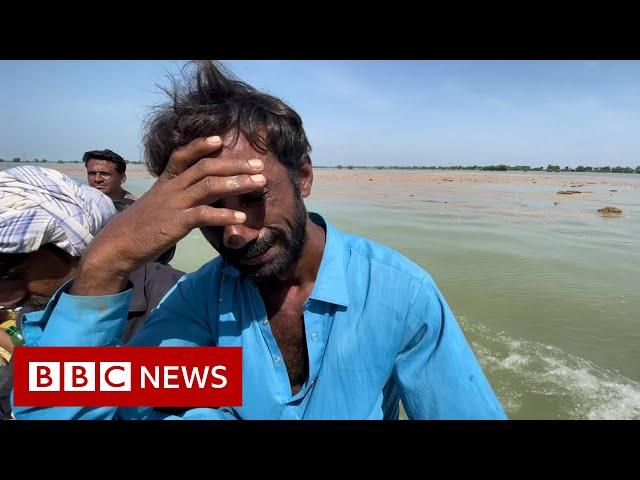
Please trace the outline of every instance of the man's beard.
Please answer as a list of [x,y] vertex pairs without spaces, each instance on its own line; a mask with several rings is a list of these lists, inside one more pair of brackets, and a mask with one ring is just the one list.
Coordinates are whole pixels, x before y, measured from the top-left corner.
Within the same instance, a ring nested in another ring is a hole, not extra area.
[[[263,285],[275,280],[280,275],[285,272],[300,259],[306,240],[306,229],[307,213],[302,199],[297,195],[294,214],[291,220],[285,220],[289,228],[289,233],[278,227],[268,227],[267,232],[254,241],[240,249],[230,249],[223,247],[218,251],[224,259],[234,265],[240,272],[257,285]],[[255,265],[242,265],[233,260],[245,257],[259,256],[278,243],[283,247],[283,252],[265,264]]]

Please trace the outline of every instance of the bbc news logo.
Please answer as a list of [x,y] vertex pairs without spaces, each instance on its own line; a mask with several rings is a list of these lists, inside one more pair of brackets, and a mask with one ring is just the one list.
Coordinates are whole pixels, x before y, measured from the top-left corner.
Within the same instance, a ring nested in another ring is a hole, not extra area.
[[14,402],[16,406],[148,406],[207,407],[240,406],[242,402],[242,353],[240,347],[17,347],[14,352]]
[[[131,362],[29,362],[28,366],[29,372],[28,388],[30,392],[57,391],[131,391]],[[96,389],[96,365],[99,369],[99,385]]]
[[[132,375],[131,362],[29,362],[29,392],[54,391],[131,391],[131,379]],[[156,365],[153,372],[143,365],[139,371],[140,383],[140,389],[151,388],[160,389],[181,388],[178,371],[182,374],[186,388],[192,389],[196,385],[201,389],[206,387],[208,373],[217,381],[209,384],[211,388],[225,388],[228,382],[224,373],[227,367],[219,364],[210,369],[209,365],[188,368],[184,366],[170,365],[165,365],[161,368]],[[64,372],[64,376],[61,375],[61,368]],[[99,381],[99,385],[96,384],[96,377]],[[96,376],[97,370],[100,374]]]

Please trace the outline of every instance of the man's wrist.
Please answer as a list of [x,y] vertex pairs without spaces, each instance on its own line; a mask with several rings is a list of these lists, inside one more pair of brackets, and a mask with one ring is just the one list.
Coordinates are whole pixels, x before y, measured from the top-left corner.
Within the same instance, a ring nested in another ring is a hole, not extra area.
[[129,274],[135,269],[121,262],[104,260],[99,263],[89,258],[85,258],[80,264],[78,272],[68,294],[79,296],[94,296],[109,295],[119,293],[125,290],[128,283]]

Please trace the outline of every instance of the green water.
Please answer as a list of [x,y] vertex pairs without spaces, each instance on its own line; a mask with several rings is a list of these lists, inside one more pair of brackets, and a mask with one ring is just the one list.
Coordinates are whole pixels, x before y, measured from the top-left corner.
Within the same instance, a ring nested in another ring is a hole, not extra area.
[[[321,214],[339,228],[387,244],[421,265],[432,275],[451,306],[510,419],[640,419],[640,175],[593,175],[589,193],[575,199],[555,195],[558,186],[540,185],[481,184],[464,186],[456,193],[435,190],[429,185],[415,185],[390,191],[389,195],[357,193],[350,198],[310,197],[306,207]],[[191,272],[216,254],[196,230],[179,243],[173,266]],[[613,201],[625,212],[622,218],[602,218],[595,210]],[[127,189],[140,195],[152,184],[150,180],[128,180]]]
[[603,223],[595,233],[593,227],[507,223],[497,218],[455,215],[417,210],[396,211],[392,206],[353,203],[348,206],[330,202],[316,202],[316,209],[327,214],[338,226],[392,246],[422,266],[431,273],[454,311],[498,395],[511,418],[640,418],[640,302],[638,286],[640,260],[638,234],[633,240],[627,231],[626,240],[618,239],[617,225]]

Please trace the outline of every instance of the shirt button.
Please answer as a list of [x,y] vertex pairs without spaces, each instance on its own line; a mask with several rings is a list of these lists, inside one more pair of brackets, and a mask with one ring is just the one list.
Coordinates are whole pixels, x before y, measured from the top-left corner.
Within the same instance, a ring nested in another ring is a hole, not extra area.
[[262,322],[262,323],[264,326],[268,325],[268,320],[266,319],[265,318]]
[[274,362],[276,365],[280,364],[281,360],[280,357],[276,357],[274,358]]
[[311,335],[311,339],[314,341],[316,341],[318,337],[318,334],[316,333],[312,333]]

